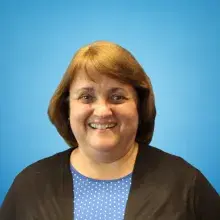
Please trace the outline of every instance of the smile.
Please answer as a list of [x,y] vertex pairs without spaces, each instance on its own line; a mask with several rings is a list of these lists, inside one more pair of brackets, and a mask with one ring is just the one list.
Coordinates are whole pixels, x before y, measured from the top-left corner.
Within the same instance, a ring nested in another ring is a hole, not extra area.
[[89,126],[94,129],[101,129],[102,130],[115,127],[116,125],[116,123],[104,124],[90,123]]

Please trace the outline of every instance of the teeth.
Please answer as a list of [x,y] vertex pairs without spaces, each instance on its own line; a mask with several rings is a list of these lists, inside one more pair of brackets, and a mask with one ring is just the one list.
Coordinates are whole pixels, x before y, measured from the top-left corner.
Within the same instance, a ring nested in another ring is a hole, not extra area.
[[107,124],[100,124],[90,123],[90,125],[89,123],[90,127],[97,129],[105,129],[114,127],[116,124],[115,123]]

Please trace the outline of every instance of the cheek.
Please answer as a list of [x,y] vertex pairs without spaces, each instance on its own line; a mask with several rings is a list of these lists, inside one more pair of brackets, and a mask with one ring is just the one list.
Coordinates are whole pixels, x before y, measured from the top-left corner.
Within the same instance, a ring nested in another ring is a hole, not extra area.
[[86,120],[89,116],[91,111],[89,107],[90,106],[78,104],[73,103],[71,104],[70,105],[70,122],[72,129],[77,129],[77,127],[78,127],[85,124]]
[[121,121],[122,124],[128,128],[131,127],[133,128],[138,126],[138,118],[139,120],[138,112],[137,108],[135,104],[131,105],[128,105],[123,107],[123,109],[120,109],[119,112],[119,117]]

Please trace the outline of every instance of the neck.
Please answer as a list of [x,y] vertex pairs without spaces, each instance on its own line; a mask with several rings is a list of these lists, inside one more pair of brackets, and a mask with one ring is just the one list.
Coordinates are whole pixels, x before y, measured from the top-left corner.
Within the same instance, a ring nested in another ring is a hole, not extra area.
[[116,158],[110,157],[105,157],[101,159],[100,160],[100,156],[96,157],[90,157],[79,147],[74,150],[71,155],[70,160],[71,163],[77,171],[86,176],[91,178],[104,180],[105,179],[115,179],[120,178],[129,174],[133,171],[135,161],[138,150],[138,145],[137,143],[133,143],[128,149],[128,151],[124,153],[125,154],[120,157],[114,157]]

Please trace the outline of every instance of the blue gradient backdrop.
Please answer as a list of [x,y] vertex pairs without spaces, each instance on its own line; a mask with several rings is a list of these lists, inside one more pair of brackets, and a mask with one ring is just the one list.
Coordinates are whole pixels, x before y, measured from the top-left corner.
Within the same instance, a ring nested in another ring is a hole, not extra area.
[[0,205],[15,176],[26,166],[44,157],[49,156],[59,151],[65,150],[67,146],[50,123],[47,116],[47,108],[50,99],[75,51],[80,47],[93,41],[102,39],[116,42],[130,50],[143,66],[145,70],[151,78],[156,97],[157,113],[155,135],[151,144],[173,154],[180,156],[202,171],[218,192],[220,193],[220,138],[219,130],[220,122],[220,102],[219,98],[220,72],[219,64],[220,52],[220,6],[219,1],[208,0],[188,1],[77,1],[9,1],[0,2],[1,32],[0,36],[1,50],[0,96],[1,100],[0,121]]

